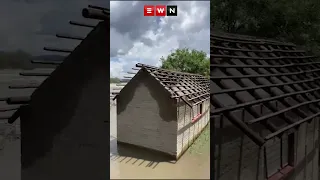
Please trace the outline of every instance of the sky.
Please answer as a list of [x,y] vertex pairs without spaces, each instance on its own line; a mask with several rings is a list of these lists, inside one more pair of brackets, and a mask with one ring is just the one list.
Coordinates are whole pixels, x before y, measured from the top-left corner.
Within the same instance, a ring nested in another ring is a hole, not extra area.
[[[111,1],[110,4],[110,39],[111,43],[110,62],[110,76],[121,78],[129,75],[125,72],[131,72],[137,62],[155,66],[161,65],[160,58],[166,56],[176,49],[181,48],[187,48],[201,50],[209,54],[210,44],[210,1],[172,1],[168,2],[162,1]],[[164,17],[143,17],[143,5],[157,5],[159,4],[164,5],[178,5],[178,16]]]
[[82,9],[87,7],[88,4],[97,5],[105,7],[109,7],[109,1],[105,0],[1,0],[0,13],[0,51],[11,51],[22,50],[33,55],[55,54],[62,55],[66,55],[42,50],[44,46],[64,48],[72,49],[78,45],[81,41],[56,38],[55,33],[63,33],[84,36],[88,34],[91,29],[77,26],[70,25],[69,22],[71,20],[84,22],[94,24],[98,21],[83,18],[81,14]]
[[[69,24],[70,20],[93,24],[97,24],[96,20],[82,18],[81,11],[89,4],[106,7],[110,7],[111,38],[110,71],[111,76],[122,78],[137,62],[153,65],[160,65],[159,59],[163,56],[165,57],[171,52],[176,49],[185,47],[193,49],[202,50],[209,54],[210,35],[209,24],[209,1],[172,1],[168,2],[164,1],[151,2],[145,1],[118,1],[98,0],[1,0],[0,13],[0,51],[13,51],[22,50],[35,56],[44,55],[66,55],[62,53],[45,51],[44,52],[43,47],[54,47],[72,49],[76,47],[81,41],[57,38],[56,33],[72,34],[78,36],[85,36],[93,29],[84,27],[74,26]],[[160,4],[178,5],[178,16],[174,17],[143,17],[143,6],[147,4]]]

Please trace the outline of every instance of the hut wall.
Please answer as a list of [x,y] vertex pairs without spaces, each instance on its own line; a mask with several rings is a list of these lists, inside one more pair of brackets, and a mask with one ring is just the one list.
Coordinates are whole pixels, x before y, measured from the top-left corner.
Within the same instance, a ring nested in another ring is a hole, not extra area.
[[120,94],[117,98],[117,138],[118,142],[127,143],[155,150],[163,152],[172,155],[176,156],[176,131],[177,127],[176,120],[176,114],[174,100],[170,98],[169,93],[162,87],[158,81],[157,81],[146,72],[140,71],[122,90]]
[[[281,141],[277,138],[267,142],[266,147],[270,146],[274,149],[267,150],[267,159],[264,158],[264,146],[260,147],[258,146],[252,141],[240,130],[230,123],[229,120],[224,117],[218,117],[214,118],[216,130],[215,128],[216,135],[215,162],[215,180],[265,180],[266,178],[267,171],[277,168],[276,164],[280,163],[281,154],[280,153],[281,149],[279,144],[276,143]],[[318,161],[319,157],[318,140],[318,134],[319,124],[318,120],[315,120],[310,123],[303,123],[294,134],[295,139],[295,152],[294,157],[295,161],[294,170],[284,179],[289,180],[319,180],[318,172],[319,170]],[[276,166],[271,166],[270,164],[274,164]],[[256,129],[260,129],[257,125]],[[266,160],[270,162],[266,164]]]
[[197,121],[193,124],[192,121],[193,117],[199,113],[200,113],[200,106],[196,105],[193,109],[182,101],[183,100],[179,99],[177,105],[177,115],[178,119],[177,136],[177,158],[179,158],[188,148],[196,138],[200,135],[202,131],[208,123],[210,118],[210,110],[209,112],[210,105],[210,101],[208,100],[202,103],[203,112],[203,116]]
[[232,124],[228,119],[222,116],[219,116],[213,119],[215,125],[215,143],[216,141],[215,148],[215,179],[218,180],[265,180],[262,176],[264,172],[263,165],[263,152],[262,148],[260,148],[239,129]]
[[[319,179],[318,174],[319,169],[318,166],[318,157],[319,153],[318,146],[318,124],[319,124],[318,120],[313,120],[313,121],[301,124],[299,128],[294,133],[294,154],[292,158],[294,158],[294,170],[290,173],[288,173],[287,180],[315,180]],[[281,149],[280,143],[282,142],[277,138],[269,141],[267,144],[273,144],[273,148],[277,147],[276,149],[271,151],[267,151],[268,155],[267,157],[267,161],[274,161],[267,164],[267,170],[269,171],[271,170],[276,171],[279,167],[275,164],[279,164],[281,161],[281,156],[280,151],[274,151],[277,149]],[[275,166],[271,166],[270,163],[275,165]],[[285,141],[281,143],[289,143]],[[288,134],[285,132],[284,136]]]
[[23,179],[43,180],[72,179],[110,179],[107,172],[110,165],[107,159],[109,158],[109,143],[107,139],[109,135],[109,98],[109,72],[108,65],[109,61],[106,60],[109,56],[107,49],[109,49],[109,21],[99,22],[97,26],[64,61],[42,84],[32,95],[32,99],[28,110],[21,115],[22,155],[21,159],[23,163],[22,174]]
[[315,180],[319,179],[319,167],[318,163],[319,159],[319,142],[318,138],[319,124],[318,118],[315,119],[317,120],[314,120],[309,123],[305,123],[300,126],[296,134],[296,142],[295,140],[296,146],[295,169],[294,176],[289,179],[292,180]]

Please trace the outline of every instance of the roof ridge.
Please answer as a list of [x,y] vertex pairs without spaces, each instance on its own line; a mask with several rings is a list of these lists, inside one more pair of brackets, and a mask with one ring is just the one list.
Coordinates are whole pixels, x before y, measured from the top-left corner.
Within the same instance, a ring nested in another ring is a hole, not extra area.
[[212,31],[210,35],[210,39],[213,38],[220,38],[232,40],[244,41],[248,41],[264,43],[276,43],[284,45],[292,46],[296,46],[294,43],[282,41],[274,39],[272,39],[265,37],[260,37],[248,35],[242,34],[238,34],[225,32],[219,31]]
[[[194,106],[207,100],[210,98],[210,79],[204,76],[196,74],[186,73],[174,71],[169,70],[140,63],[137,63],[136,66],[141,68],[137,74],[142,71],[146,72],[151,76],[163,86],[165,90],[169,92],[172,98],[180,99],[190,106]],[[119,94],[123,91],[121,90]]]
[[154,66],[152,66],[140,63],[137,63],[136,66],[137,67],[149,69],[151,68],[153,69],[157,69],[159,70],[173,73],[180,74],[184,75],[197,76],[201,77],[206,78],[205,76],[199,74],[191,73],[184,72],[172,70],[162,68]]

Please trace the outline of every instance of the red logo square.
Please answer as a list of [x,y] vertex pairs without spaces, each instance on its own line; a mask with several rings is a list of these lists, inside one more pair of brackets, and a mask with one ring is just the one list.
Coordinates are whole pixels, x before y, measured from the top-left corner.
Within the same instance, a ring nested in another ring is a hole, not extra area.
[[155,12],[154,13],[155,8],[154,10],[155,6],[151,5],[145,5],[144,8],[144,16],[154,16]]
[[157,16],[166,16],[166,6],[164,5],[158,5],[155,7],[156,15]]

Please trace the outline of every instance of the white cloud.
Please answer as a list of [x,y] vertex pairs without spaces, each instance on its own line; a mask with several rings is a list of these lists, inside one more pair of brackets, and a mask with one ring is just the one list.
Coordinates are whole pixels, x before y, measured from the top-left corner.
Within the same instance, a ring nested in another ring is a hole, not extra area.
[[[210,18],[209,1],[182,1],[170,2],[169,5],[178,5],[178,16],[166,17],[143,17],[143,5],[150,4],[154,4],[159,2],[133,1],[135,2],[111,1],[110,7],[111,15],[111,60],[110,65],[111,71],[111,75],[122,78],[126,72],[131,70],[137,62],[158,66],[161,65],[160,59],[162,56],[166,56],[175,49],[185,47],[204,51],[209,54],[210,42]],[[126,11],[120,11],[122,7],[126,7]],[[161,4],[168,4],[162,1]]]
[[51,54],[57,54],[51,52],[43,51],[43,46],[48,46],[71,49],[75,47],[79,44],[79,41],[75,41],[63,39],[59,39],[55,37],[55,33],[63,33],[84,36],[91,31],[89,28],[84,28],[73,26],[68,23],[69,20],[79,21],[91,23],[96,23],[84,18],[81,15],[82,9],[87,7],[88,4],[92,4],[105,7],[109,7],[109,3],[104,0],[74,0],[70,1],[62,0],[2,0],[0,8],[0,22],[2,26],[0,29],[0,51],[11,51],[22,50],[33,55]]

